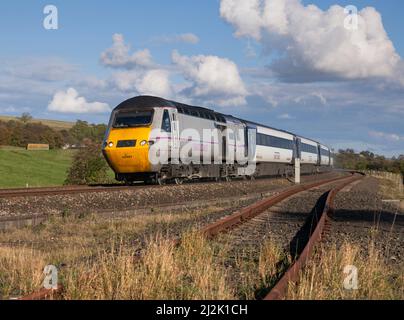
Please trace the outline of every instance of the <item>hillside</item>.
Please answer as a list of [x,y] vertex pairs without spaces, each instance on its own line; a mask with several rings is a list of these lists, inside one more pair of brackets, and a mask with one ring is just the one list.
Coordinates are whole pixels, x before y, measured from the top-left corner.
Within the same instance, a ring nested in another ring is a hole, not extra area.
[[0,188],[14,188],[30,186],[31,187],[55,186],[62,185],[67,176],[67,171],[71,164],[73,156],[76,151],[72,150],[29,151],[13,147],[0,147]]
[[[55,130],[59,131],[64,129],[67,130],[71,129],[74,125],[76,123],[72,122],[62,121],[57,120],[41,119],[33,119],[27,122],[34,123],[41,123],[50,127]],[[6,122],[12,120],[18,120],[18,117],[8,116],[1,116],[0,114],[0,121],[4,121]]]

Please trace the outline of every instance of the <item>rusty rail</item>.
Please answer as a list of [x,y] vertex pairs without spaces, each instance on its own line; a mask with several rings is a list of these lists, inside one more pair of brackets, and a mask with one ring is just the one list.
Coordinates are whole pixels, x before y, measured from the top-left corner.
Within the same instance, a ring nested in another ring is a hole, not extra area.
[[44,300],[51,299],[56,295],[60,293],[63,290],[63,286],[61,285],[57,285],[59,286],[55,289],[49,289],[43,288],[30,294],[19,298],[18,300]]
[[347,177],[345,176],[343,177],[335,178],[297,186],[292,187],[274,196],[264,199],[237,212],[213,223],[200,230],[203,235],[208,238],[212,238],[221,232],[243,222],[252,218],[258,215],[272,206],[282,201],[291,196],[310,189],[327,184],[338,181],[342,180],[351,179],[351,176]]
[[323,211],[319,220],[304,249],[298,258],[266,296],[263,300],[279,300],[283,299],[287,291],[290,282],[296,282],[298,279],[299,273],[305,265],[310,257],[317,243],[321,240],[325,225],[329,215],[334,209],[334,200],[338,192],[350,184],[362,178],[363,176],[354,176],[343,182],[341,184],[329,191]]

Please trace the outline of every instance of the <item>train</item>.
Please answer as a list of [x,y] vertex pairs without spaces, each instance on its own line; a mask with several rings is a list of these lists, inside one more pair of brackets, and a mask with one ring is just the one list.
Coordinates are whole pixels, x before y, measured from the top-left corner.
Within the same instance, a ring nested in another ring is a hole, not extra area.
[[102,147],[102,152],[109,165],[115,173],[116,180],[130,183],[141,181],[146,183],[163,184],[170,182],[180,184],[187,180],[202,179],[229,180],[235,178],[253,179],[265,176],[293,176],[294,166],[299,159],[301,174],[311,174],[330,170],[335,163],[331,148],[319,142],[290,132],[218,112],[208,108],[190,105],[152,96],[137,96],[121,103],[112,110]]

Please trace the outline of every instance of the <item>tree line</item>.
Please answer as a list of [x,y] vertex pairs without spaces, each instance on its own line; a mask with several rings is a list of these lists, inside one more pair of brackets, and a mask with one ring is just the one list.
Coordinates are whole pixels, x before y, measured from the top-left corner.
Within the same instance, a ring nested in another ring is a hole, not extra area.
[[404,177],[404,154],[397,157],[387,158],[384,156],[375,154],[369,151],[364,151],[357,153],[352,149],[347,149],[345,150],[340,150],[336,155],[336,163],[338,167],[346,169],[361,170],[370,170],[383,171],[395,173],[401,173]]
[[71,129],[56,130],[48,126],[41,123],[37,123],[29,122],[26,117],[22,117],[18,120],[0,121],[0,145],[4,145],[20,147],[26,147],[27,144],[32,143],[40,143],[49,144],[50,149],[56,149],[61,148],[66,145],[74,145],[78,146],[82,144],[85,139],[100,143],[104,136],[106,129],[106,124],[89,124],[89,122],[78,120]]

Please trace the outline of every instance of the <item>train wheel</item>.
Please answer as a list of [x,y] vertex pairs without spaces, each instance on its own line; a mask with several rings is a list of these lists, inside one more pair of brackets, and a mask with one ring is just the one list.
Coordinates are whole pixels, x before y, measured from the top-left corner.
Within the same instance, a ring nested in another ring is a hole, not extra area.
[[166,180],[166,179],[159,177],[157,179],[157,183],[160,185],[165,185],[167,181]]
[[177,185],[182,185],[184,181],[184,179],[180,178],[175,178],[174,181]]

